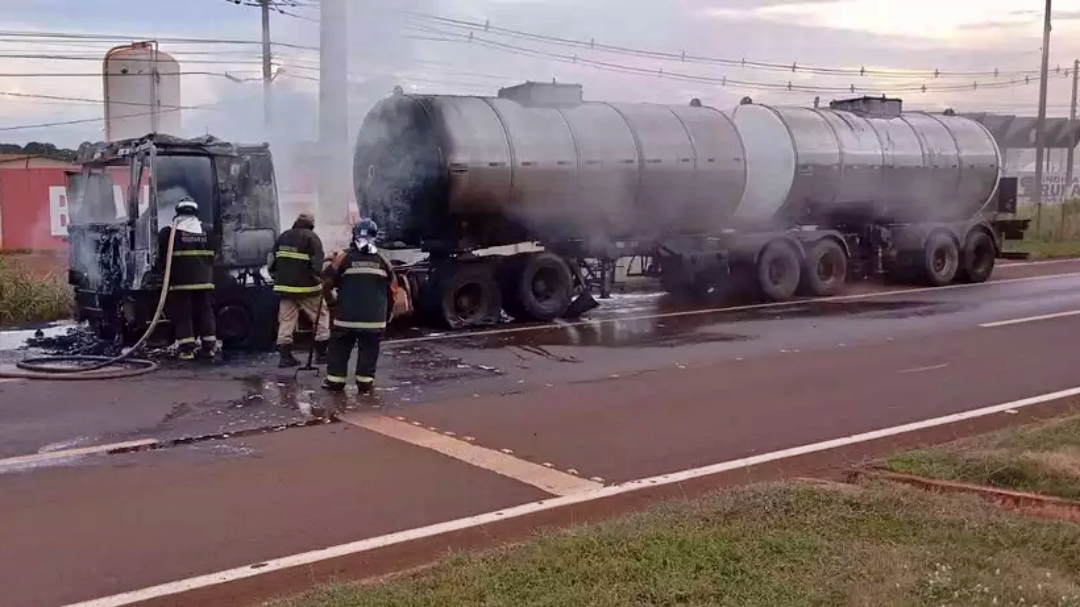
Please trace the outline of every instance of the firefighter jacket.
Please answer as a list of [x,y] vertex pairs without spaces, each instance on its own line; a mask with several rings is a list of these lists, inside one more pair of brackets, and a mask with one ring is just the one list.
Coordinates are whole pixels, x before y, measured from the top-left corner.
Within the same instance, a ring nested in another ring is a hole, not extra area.
[[275,282],[274,290],[283,298],[294,299],[302,299],[318,295],[322,289],[319,277],[324,255],[323,244],[313,230],[313,225],[308,222],[297,221],[292,228],[282,233],[276,241],[272,260],[268,269]]
[[[214,263],[215,257],[214,240],[199,227],[200,231],[186,230],[182,227],[177,229],[173,249],[169,291],[214,290]],[[163,274],[172,225],[158,231],[158,254],[156,264],[158,273]]]
[[393,267],[381,255],[362,251],[353,246],[325,270],[324,277],[328,288],[338,288],[338,301],[334,324],[338,328],[366,331],[381,331],[385,329],[393,311],[392,287],[394,279]]

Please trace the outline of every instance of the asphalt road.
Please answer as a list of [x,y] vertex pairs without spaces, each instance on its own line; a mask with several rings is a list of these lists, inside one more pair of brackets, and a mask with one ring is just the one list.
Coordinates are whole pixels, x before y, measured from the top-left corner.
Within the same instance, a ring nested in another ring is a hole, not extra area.
[[[500,330],[465,336],[423,335],[387,345],[377,400],[337,399],[317,393],[312,376],[296,381],[262,361],[242,360],[216,370],[172,370],[120,383],[0,382],[0,604],[31,607],[64,605],[544,500],[586,495],[622,483],[878,430],[1080,386],[1080,278],[1080,262],[1000,268],[990,284],[944,289],[863,293],[830,301],[712,311],[681,311],[654,297],[630,296],[588,321],[555,327]],[[171,604],[240,604],[260,593],[230,595],[226,584],[196,598],[173,594]],[[283,576],[260,592],[296,590],[313,575],[288,577],[288,560],[270,562]],[[142,440],[127,453],[75,457],[74,448]],[[373,573],[374,559],[332,566],[325,575]],[[426,548],[434,553],[450,544],[437,540]],[[1046,316],[1006,326],[995,322]]]

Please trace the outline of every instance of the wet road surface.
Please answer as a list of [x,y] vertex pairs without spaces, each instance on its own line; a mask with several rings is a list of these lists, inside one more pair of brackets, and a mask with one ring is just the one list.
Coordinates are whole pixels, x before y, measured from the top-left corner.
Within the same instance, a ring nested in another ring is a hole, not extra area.
[[[989,329],[978,325],[1080,309],[1080,263],[1001,268],[993,284],[768,307],[692,313],[671,312],[661,298],[635,295],[584,322],[529,330],[500,330],[465,336],[424,335],[387,344],[380,373],[381,389],[374,401],[329,397],[318,392],[316,377],[276,371],[266,360],[236,362],[214,370],[173,370],[122,382],[0,382],[0,587],[5,604],[55,606],[542,499],[546,494],[485,459],[438,449],[439,437],[598,483],[626,481],[957,412],[1080,385],[1080,315]],[[165,448],[3,467],[4,459],[135,439],[155,439]],[[415,441],[390,438],[339,417],[348,410],[385,416],[425,434]],[[286,429],[287,425],[330,417],[310,427]]]

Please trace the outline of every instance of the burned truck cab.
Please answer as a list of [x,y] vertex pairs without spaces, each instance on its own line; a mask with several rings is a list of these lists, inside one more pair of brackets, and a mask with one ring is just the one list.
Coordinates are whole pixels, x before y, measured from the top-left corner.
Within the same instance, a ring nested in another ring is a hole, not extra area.
[[[207,136],[189,140],[157,134],[135,139],[84,145],[79,151],[80,171],[68,173],[69,229],[69,282],[74,289],[77,319],[88,322],[101,338],[131,344],[145,332],[157,307],[163,278],[156,273],[158,231],[172,222],[176,201],[187,195],[200,205],[200,219],[215,245],[215,311],[218,321],[218,335],[228,347],[265,347],[273,342],[276,320],[276,301],[265,268],[280,229],[273,162],[268,145],[241,146]],[[172,342],[172,330],[166,318],[157,326],[148,343],[160,346]]]

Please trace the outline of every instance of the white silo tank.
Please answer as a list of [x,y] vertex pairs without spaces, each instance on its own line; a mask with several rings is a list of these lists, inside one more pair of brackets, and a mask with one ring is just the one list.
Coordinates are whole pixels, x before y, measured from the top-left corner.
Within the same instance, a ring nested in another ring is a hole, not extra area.
[[180,135],[182,127],[180,65],[172,56],[158,50],[156,42],[140,42],[113,48],[106,54],[103,67],[105,111],[105,137],[107,141],[140,137],[153,132]]

